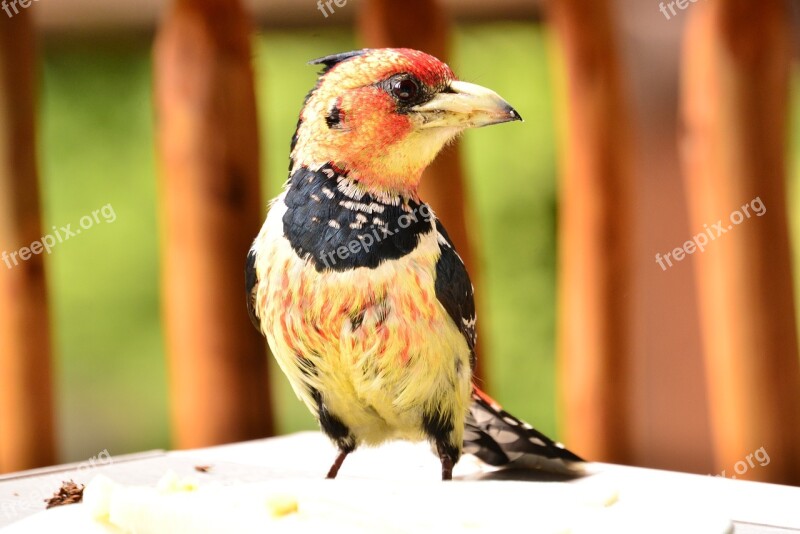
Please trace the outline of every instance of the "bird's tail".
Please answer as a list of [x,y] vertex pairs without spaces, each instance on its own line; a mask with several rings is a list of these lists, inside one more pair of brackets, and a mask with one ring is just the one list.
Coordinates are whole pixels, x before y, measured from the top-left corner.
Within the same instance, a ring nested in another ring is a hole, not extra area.
[[474,455],[490,465],[517,468],[535,468],[550,472],[574,475],[583,473],[587,462],[558,443],[553,441],[524,422],[504,411],[500,405],[476,387],[473,387],[472,402],[466,423],[464,442],[464,452]]

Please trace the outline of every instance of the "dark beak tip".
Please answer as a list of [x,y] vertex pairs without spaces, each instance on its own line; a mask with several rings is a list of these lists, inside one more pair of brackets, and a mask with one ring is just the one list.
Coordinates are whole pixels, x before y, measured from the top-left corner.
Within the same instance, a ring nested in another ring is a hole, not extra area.
[[524,122],[524,120],[518,112],[513,108],[509,108],[508,112],[511,117],[512,117],[512,121],[517,121]]

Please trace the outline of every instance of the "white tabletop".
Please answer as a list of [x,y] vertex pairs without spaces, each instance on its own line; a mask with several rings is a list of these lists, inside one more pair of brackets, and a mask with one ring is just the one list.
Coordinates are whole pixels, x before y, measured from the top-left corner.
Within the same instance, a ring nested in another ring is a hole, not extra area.
[[[563,516],[563,524],[551,531],[568,532],[614,531],[619,532],[715,532],[758,533],[800,532],[800,488],[605,464],[591,464],[590,474],[572,480],[536,472],[495,470],[466,455],[454,469],[455,483],[441,483],[439,463],[426,444],[391,443],[378,448],[363,448],[348,456],[336,481],[321,481],[337,452],[320,433],[308,432],[289,436],[186,451],[160,451],[128,456],[101,455],[92,465],[84,463],[0,476],[0,527],[26,524],[19,521],[44,510],[44,500],[56,491],[64,479],[86,484],[99,472],[122,484],[153,486],[168,470],[196,479],[198,483],[231,486],[253,485],[273,480],[293,488],[300,485],[347,504],[354,511],[369,500],[369,514],[388,514],[400,506],[405,514],[425,511],[445,519],[455,513],[463,524],[471,513],[478,522],[496,517],[498,524],[509,525],[524,532],[538,532],[537,520],[553,526]],[[588,511],[601,508],[603,512],[586,520],[613,527],[592,529],[576,517]],[[198,471],[197,466],[210,466],[207,472]]]

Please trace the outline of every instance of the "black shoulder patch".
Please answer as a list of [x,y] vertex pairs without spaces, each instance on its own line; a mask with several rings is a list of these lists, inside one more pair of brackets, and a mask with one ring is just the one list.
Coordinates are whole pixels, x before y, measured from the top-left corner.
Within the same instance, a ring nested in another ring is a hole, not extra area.
[[258,331],[261,332],[261,327],[256,308],[256,295],[258,282],[256,268],[255,264],[256,260],[256,254],[255,250],[250,250],[247,256],[245,271],[245,283],[247,308],[251,321]]
[[436,266],[435,292],[436,296],[466,340],[471,352],[470,357],[471,368],[475,368],[476,321],[473,288],[466,269],[454,246],[442,224],[437,219],[436,227],[439,234],[444,238],[445,244],[440,243],[441,255]]
[[324,65],[321,75],[326,73],[335,66],[340,63],[349,59],[363,55],[372,49],[362,49],[353,51],[330,55],[315,59],[308,62],[309,65],[316,65],[320,64]]
[[331,166],[326,165],[316,172],[302,166],[292,174],[284,201],[288,209],[283,217],[284,234],[299,257],[311,261],[318,272],[327,269],[343,271],[361,267],[376,268],[385,261],[400,258],[411,252],[418,246],[420,237],[433,231],[432,214],[427,205],[411,201],[388,203],[368,194],[355,198],[346,194],[339,189],[339,183],[347,178],[337,173]]

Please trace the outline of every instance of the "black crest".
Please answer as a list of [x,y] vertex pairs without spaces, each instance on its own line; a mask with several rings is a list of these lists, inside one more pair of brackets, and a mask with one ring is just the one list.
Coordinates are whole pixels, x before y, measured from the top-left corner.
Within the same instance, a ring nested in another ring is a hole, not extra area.
[[315,59],[308,62],[309,65],[324,65],[321,75],[326,73],[335,66],[340,63],[349,59],[363,55],[369,52],[372,49],[363,49],[359,50],[335,54]]

